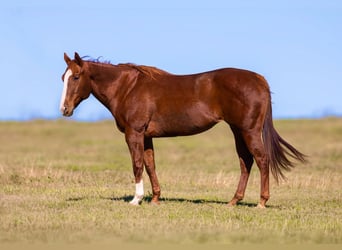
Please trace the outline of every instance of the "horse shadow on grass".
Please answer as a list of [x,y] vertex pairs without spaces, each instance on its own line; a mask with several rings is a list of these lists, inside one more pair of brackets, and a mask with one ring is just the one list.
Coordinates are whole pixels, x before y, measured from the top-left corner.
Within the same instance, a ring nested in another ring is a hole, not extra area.
[[[226,201],[207,199],[197,199],[177,198],[172,198],[166,197],[168,198],[160,198],[159,201],[162,202],[188,203],[199,204],[219,204],[226,205],[229,203]],[[114,201],[123,201],[128,203],[129,202],[135,197],[131,195],[126,195],[128,196],[114,197],[101,197],[102,199],[106,199]],[[238,202],[237,206],[246,207],[257,207],[257,203],[243,202]],[[145,202],[150,203],[152,199],[152,196],[148,196],[144,197],[143,202]]]
[[[209,199],[198,199],[176,198],[172,198],[166,197],[168,198],[160,198],[159,201],[163,203],[171,202],[180,203],[204,204],[218,204],[227,205],[228,201],[217,200]],[[114,197],[105,197],[101,196],[98,198],[105,200],[118,201],[122,201],[128,203],[135,197],[131,195],[124,195],[126,196]],[[257,203],[240,201],[241,202],[238,202],[236,206],[239,207],[246,207],[253,208],[257,207]],[[74,198],[69,198],[65,200],[68,202],[76,202],[81,201],[87,199],[87,197],[72,197]],[[151,203],[152,197],[153,196],[145,196],[143,200],[143,202]],[[266,205],[267,208],[273,208],[277,209],[281,208],[280,206],[272,205]]]

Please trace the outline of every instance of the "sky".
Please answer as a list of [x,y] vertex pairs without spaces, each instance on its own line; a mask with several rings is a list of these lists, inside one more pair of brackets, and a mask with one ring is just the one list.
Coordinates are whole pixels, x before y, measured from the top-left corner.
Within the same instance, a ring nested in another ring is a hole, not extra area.
[[[261,74],[268,80],[272,92],[273,114],[274,118],[313,118],[329,116],[342,116],[342,0],[288,0],[284,1],[262,0],[212,0],[208,1],[196,0],[183,0],[161,1],[154,0],[106,1],[102,0],[92,1],[60,0],[56,1],[36,0],[29,1],[11,0],[2,3],[0,11],[0,48],[1,56],[0,69],[1,77],[0,120],[60,119],[59,103],[63,87],[61,76],[67,68],[62,56],[64,52],[73,57],[75,50],[82,56],[88,56],[113,63],[132,63],[155,66],[175,74],[191,74],[226,67],[233,67],[251,70]],[[111,119],[111,115],[95,98],[91,97],[80,104],[71,119],[89,121]]]

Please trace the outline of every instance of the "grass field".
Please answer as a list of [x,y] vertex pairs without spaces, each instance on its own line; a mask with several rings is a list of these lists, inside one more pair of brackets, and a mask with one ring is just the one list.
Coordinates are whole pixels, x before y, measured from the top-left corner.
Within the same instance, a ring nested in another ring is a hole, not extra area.
[[288,181],[277,184],[271,180],[271,198],[265,210],[255,208],[259,198],[259,171],[254,165],[244,201],[234,208],[228,208],[226,204],[234,194],[239,176],[239,167],[232,134],[224,123],[207,132],[196,136],[159,139],[154,139],[156,154],[157,170],[162,190],[162,199],[159,207],[148,204],[151,197],[148,177],[144,174],[146,198],[140,207],[134,207],[128,204],[135,190],[130,159],[123,135],[118,132],[113,121],[90,123],[81,123],[62,120],[54,121],[0,122],[0,245],[21,242],[41,242],[88,243],[106,241],[145,243],[152,242],[195,244],[200,243],[218,244],[235,243],[342,243],[342,119],[331,118],[318,120],[283,120],[275,122],[275,126],[282,136],[301,151],[310,156],[308,164],[298,166],[288,174]]

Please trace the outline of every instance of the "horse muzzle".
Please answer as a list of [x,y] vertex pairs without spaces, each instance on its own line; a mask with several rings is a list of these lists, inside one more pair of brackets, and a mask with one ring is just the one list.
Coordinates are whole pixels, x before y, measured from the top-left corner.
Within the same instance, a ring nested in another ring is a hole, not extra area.
[[72,108],[70,108],[66,106],[65,105],[62,109],[61,107],[61,111],[63,115],[64,116],[68,117],[72,116],[73,112],[74,109]]

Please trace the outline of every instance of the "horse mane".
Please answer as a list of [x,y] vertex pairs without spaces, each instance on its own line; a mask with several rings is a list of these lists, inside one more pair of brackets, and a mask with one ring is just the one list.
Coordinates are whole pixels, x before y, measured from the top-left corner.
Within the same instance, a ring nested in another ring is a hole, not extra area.
[[81,58],[89,62],[96,63],[105,64],[112,65],[110,61],[108,60],[101,60],[102,56],[101,56],[97,58],[93,58],[89,56],[84,56]]
[[116,65],[111,63],[110,61],[104,60],[106,61],[101,60],[100,61],[101,57],[99,57],[95,59],[89,56],[85,56],[81,58],[84,59],[86,59],[86,61],[104,66],[109,66],[128,67],[134,69],[147,76],[153,79],[155,79],[155,76],[158,75],[168,75],[172,74],[168,72],[152,66],[139,65],[132,63],[121,63]]
[[166,71],[160,69],[152,66],[138,65],[131,63],[126,63],[122,64],[118,64],[118,66],[126,66],[135,69],[141,73],[154,79],[155,77],[155,75],[170,75],[170,73]]

